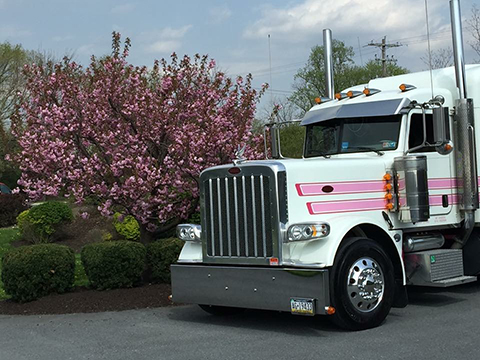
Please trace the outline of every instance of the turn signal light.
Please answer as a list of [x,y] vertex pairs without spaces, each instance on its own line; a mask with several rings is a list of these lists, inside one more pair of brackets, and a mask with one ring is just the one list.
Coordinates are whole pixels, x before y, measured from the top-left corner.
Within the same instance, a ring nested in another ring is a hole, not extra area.
[[391,193],[387,193],[385,196],[385,199],[390,200],[394,199],[393,198],[393,195]]
[[391,210],[395,207],[394,206],[392,203],[388,203],[387,205],[386,203],[386,209]]
[[385,185],[385,190],[389,191],[392,190],[392,184],[389,183]]
[[392,177],[391,174],[387,173],[386,173],[383,178],[384,180],[389,181],[393,178]]

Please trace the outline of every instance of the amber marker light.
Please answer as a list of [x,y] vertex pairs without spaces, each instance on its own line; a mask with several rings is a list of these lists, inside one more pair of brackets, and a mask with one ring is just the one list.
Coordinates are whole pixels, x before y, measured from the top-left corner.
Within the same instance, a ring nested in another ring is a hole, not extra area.
[[392,190],[392,184],[389,183],[385,185],[385,190],[389,191]]
[[389,204],[386,204],[386,209],[388,210],[392,210],[394,207],[395,206],[391,203],[387,203]]
[[337,100],[341,100],[342,96],[341,93],[337,93],[336,92],[335,97]]
[[383,178],[384,180],[389,181],[393,178],[392,177],[391,174],[387,173],[386,173]]
[[393,195],[391,193],[387,193],[385,196],[385,199],[390,200],[394,199],[393,198]]
[[325,307],[325,311],[327,315],[331,315],[335,314],[336,311],[334,307],[330,306],[326,306],[328,307]]
[[445,144],[444,149],[445,151],[449,151],[453,149],[452,145],[448,144]]
[[399,87],[399,89],[403,92],[409,91],[415,89],[416,89],[416,87],[412,85],[406,84],[401,84]]
[[367,96],[371,95],[370,94],[370,89],[366,88],[363,90],[363,93]]
[[315,100],[316,103],[319,104],[322,102],[322,101],[320,97],[316,97]]
[[347,94],[348,97],[351,98],[352,98],[354,94],[353,93],[352,91],[348,91]]

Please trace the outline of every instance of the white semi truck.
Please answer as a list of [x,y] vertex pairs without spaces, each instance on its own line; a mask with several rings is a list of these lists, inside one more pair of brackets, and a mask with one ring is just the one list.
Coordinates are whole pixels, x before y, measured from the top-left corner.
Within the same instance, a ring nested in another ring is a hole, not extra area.
[[303,118],[301,124],[306,127],[303,159],[283,159],[279,150],[277,126],[271,126],[272,142],[270,159],[255,161],[235,160],[233,164],[206,169],[201,175],[201,225],[181,224],[176,231],[185,244],[177,263],[171,267],[173,300],[180,303],[193,303],[212,313],[232,313],[247,308],[284,311],[305,315],[328,314],[340,327],[356,330],[374,327],[382,323],[392,306],[403,307],[408,304],[406,285],[445,287],[476,281],[480,270],[480,225],[477,161],[480,145],[474,141],[480,135],[473,121],[480,118],[480,84],[480,65],[464,66],[459,0],[450,0],[455,60],[455,67],[373,80],[366,84],[352,87],[334,96],[331,63],[331,32],[324,32],[326,55],[328,98],[322,98]]

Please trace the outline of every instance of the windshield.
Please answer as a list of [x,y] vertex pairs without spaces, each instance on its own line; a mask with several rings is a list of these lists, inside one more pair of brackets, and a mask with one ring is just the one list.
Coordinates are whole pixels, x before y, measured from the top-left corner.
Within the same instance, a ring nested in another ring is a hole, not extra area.
[[393,115],[391,116],[366,117],[334,119],[308,125],[306,130],[305,157],[325,156],[334,154],[373,151],[378,151],[393,150],[397,148],[400,128],[400,122],[402,115]]

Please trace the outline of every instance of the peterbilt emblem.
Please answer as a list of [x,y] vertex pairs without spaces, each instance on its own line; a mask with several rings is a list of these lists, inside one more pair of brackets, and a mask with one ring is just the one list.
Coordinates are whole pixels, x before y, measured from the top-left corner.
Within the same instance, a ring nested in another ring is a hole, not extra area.
[[238,147],[236,151],[235,152],[235,157],[236,157],[233,161],[234,165],[238,165],[247,160],[244,156],[245,148],[246,150],[246,146],[245,144],[242,148],[239,144]]

